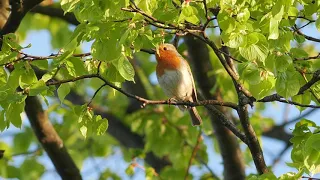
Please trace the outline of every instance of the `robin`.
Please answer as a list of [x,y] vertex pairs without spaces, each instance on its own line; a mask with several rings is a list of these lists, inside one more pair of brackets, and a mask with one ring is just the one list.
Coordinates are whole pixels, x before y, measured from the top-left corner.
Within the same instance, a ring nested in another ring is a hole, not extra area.
[[[194,81],[190,67],[188,63],[178,52],[175,47],[171,44],[165,44],[158,45],[156,53],[157,66],[156,69],[157,78],[161,87],[166,95],[172,99],[179,101],[184,101],[197,102],[197,95]],[[190,107],[179,105],[179,109],[183,111],[183,110],[187,109],[189,112],[192,120],[192,124],[195,126],[199,125],[203,122],[197,111],[195,107]]]

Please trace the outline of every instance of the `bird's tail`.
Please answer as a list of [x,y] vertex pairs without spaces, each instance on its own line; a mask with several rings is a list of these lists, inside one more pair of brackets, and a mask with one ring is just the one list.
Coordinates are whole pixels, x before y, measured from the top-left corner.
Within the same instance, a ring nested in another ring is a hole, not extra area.
[[192,107],[189,111],[192,121],[193,126],[198,126],[202,124],[202,120],[199,114],[198,113],[197,109],[194,107]]

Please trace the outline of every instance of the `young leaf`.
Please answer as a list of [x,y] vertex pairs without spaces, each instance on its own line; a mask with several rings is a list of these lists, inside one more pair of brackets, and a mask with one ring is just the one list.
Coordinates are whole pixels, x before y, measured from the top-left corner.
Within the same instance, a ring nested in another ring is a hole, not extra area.
[[70,92],[70,84],[68,83],[63,83],[65,84],[61,84],[58,89],[57,91],[58,95],[58,97],[61,103],[63,103],[63,102],[65,98]]
[[122,77],[127,80],[130,81],[134,81],[134,78],[135,72],[133,67],[129,61],[126,57],[127,56],[121,56],[118,61],[118,70]]
[[[15,127],[20,128],[22,124],[22,120],[20,114],[24,111],[25,101],[21,101],[23,102],[16,102],[10,103],[6,110],[6,120],[12,123]],[[26,99],[26,96],[25,97]]]
[[282,96],[286,98],[292,97],[293,96],[297,94],[300,88],[300,85],[299,80],[300,74],[297,72],[293,70],[289,70],[287,71],[278,73],[276,81],[276,85],[275,85],[277,93]]

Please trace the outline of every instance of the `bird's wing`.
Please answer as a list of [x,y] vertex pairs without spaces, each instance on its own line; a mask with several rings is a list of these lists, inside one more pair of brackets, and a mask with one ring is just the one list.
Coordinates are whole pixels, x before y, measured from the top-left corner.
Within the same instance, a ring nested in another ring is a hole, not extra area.
[[193,100],[196,102],[198,101],[197,96],[196,87],[195,89],[195,84],[191,69],[187,61],[182,57],[181,57],[184,61],[188,69],[188,71],[192,81],[193,90],[192,95]]

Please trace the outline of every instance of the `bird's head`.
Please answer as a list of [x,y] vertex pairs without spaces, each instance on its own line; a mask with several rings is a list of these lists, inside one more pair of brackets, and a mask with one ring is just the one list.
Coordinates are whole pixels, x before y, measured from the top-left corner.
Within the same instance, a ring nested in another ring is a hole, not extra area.
[[158,62],[161,61],[169,61],[173,59],[178,58],[179,53],[177,51],[175,47],[171,44],[165,43],[166,44],[162,44],[157,47],[156,52],[156,58]]

